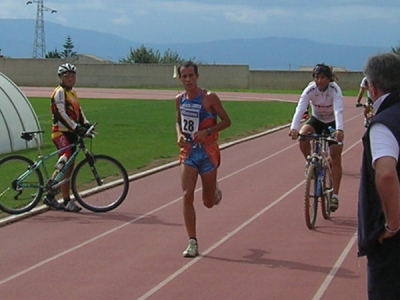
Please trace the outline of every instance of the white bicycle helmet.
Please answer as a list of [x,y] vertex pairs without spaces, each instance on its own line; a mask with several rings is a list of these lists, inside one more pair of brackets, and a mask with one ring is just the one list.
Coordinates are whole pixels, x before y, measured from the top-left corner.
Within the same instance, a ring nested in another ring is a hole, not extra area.
[[65,63],[58,67],[58,71],[57,72],[59,76],[64,74],[68,72],[71,72],[76,73],[76,67],[73,65],[69,63]]

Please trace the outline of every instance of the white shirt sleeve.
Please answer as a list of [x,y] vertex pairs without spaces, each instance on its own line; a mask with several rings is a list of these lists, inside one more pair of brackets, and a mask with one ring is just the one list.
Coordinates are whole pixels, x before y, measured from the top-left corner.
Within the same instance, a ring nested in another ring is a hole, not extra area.
[[364,88],[368,88],[368,84],[367,79],[368,78],[364,77],[361,82],[360,85],[360,87]]
[[303,92],[300,97],[299,101],[297,105],[295,113],[293,117],[290,129],[294,129],[298,131],[299,131],[302,118],[304,113],[307,109],[307,108],[310,103],[310,98],[307,92],[309,91],[308,86]]
[[395,158],[397,162],[399,155],[399,146],[397,141],[395,137],[388,127],[380,123],[376,123],[371,126],[369,135],[370,133],[372,160],[372,166],[374,167],[376,160],[382,157],[387,156]]
[[334,95],[333,104],[334,112],[336,125],[336,129],[338,130],[342,130],[344,129],[343,114],[343,97],[342,92],[340,87],[335,83],[337,90],[337,92],[335,96]]

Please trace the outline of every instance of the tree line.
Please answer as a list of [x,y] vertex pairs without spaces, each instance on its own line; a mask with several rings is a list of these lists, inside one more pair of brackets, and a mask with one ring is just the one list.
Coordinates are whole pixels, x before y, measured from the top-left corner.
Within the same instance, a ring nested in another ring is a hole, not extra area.
[[[141,45],[140,47],[135,49],[131,48],[127,56],[119,60],[119,63],[129,63],[133,64],[137,63],[152,64],[180,64],[186,61],[191,61],[195,62],[200,63],[195,57],[187,59],[182,58],[177,52],[170,49],[168,49],[162,53],[158,50],[155,50]],[[74,51],[74,45],[70,36],[67,36],[62,51],[58,51],[56,47],[53,51],[46,52],[45,58],[61,58],[65,59],[72,58],[78,55],[78,53]],[[400,55],[400,45],[395,47],[391,47],[391,51],[395,54]],[[0,57],[4,57],[1,53],[1,47],[0,50]]]
[[[176,52],[170,49],[167,50],[162,53],[158,50],[153,50],[152,48],[148,48],[143,45],[139,46],[141,47],[135,49],[131,48],[127,56],[119,60],[119,63],[129,63],[133,64],[137,63],[152,64],[179,64],[189,60],[192,61],[196,61],[196,58],[184,59]],[[47,58],[61,58],[65,59],[72,58],[79,54],[77,52],[73,51],[74,45],[70,36],[67,36],[65,43],[63,45],[63,49],[61,52],[56,49],[48,52],[45,56]]]

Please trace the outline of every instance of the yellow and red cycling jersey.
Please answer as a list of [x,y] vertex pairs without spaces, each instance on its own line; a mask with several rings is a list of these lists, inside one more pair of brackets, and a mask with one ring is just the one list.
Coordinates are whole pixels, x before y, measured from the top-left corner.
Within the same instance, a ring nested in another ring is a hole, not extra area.
[[73,132],[77,125],[82,125],[86,123],[89,123],[84,114],[81,108],[76,92],[72,89],[67,89],[60,85],[53,92],[51,99],[51,108],[53,124],[52,127],[52,133],[63,132]]

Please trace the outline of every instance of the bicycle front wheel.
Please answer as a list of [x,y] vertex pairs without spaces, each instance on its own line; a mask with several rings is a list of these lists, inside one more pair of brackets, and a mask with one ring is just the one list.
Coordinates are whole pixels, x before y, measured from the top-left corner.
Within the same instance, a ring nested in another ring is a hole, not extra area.
[[325,177],[324,175],[323,186],[323,196],[321,200],[321,208],[324,219],[329,219],[330,217],[331,212],[330,207],[330,203],[333,193],[333,187],[331,170],[329,166],[325,166],[324,171]]
[[317,193],[318,183],[317,168],[315,164],[310,164],[308,167],[305,188],[305,195],[304,199],[305,211],[305,218],[306,224],[309,229],[314,229],[317,215],[318,199],[319,198]]
[[38,169],[32,169],[33,161],[26,157],[18,155],[11,155],[0,160],[0,209],[5,212],[11,214],[20,214],[28,211],[37,205],[41,198],[43,193],[43,177],[41,171]]
[[71,179],[71,189],[76,200],[85,208],[94,212],[106,212],[117,208],[125,199],[129,189],[129,180],[127,172],[121,163],[112,157],[105,155],[93,155],[92,158],[87,158],[78,163],[74,170]]

